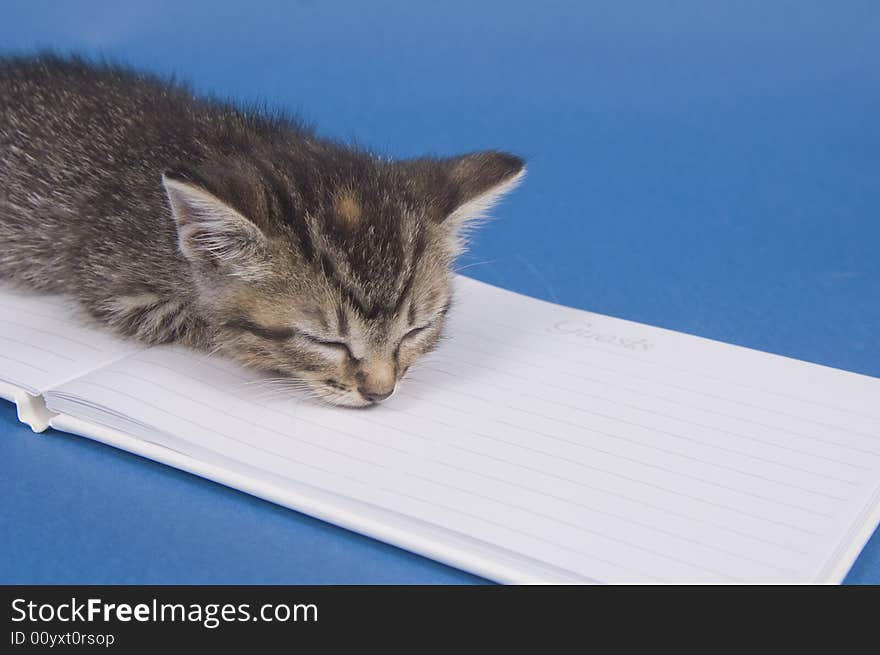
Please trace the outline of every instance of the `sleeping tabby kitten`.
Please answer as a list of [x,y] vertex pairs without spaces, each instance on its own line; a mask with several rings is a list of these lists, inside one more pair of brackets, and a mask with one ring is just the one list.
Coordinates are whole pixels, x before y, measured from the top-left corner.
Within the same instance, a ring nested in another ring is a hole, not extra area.
[[365,406],[388,398],[411,364],[437,343],[451,299],[451,264],[462,248],[466,228],[519,180],[525,170],[521,158],[498,152],[482,152],[446,159],[384,160],[364,151],[318,137],[290,120],[195,96],[184,86],[118,67],[50,56],[0,60],[0,277],[30,288],[73,295],[92,317],[120,334],[152,344],[171,342],[220,353],[247,366],[302,380],[318,396],[338,405]]

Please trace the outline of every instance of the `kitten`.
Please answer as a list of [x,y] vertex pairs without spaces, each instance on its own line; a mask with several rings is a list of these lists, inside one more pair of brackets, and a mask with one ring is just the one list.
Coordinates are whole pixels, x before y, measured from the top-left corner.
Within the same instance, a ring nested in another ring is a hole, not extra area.
[[451,299],[451,265],[463,247],[467,228],[524,175],[523,160],[501,152],[480,152],[447,159],[423,158],[394,162],[316,135],[289,119],[194,96],[186,87],[119,67],[92,64],[77,58],[42,57],[0,59],[0,277],[34,289],[72,294],[92,317],[120,334],[149,344],[176,343],[219,353],[246,366],[300,379],[318,396],[336,405],[367,406],[389,397],[411,364],[437,343]]

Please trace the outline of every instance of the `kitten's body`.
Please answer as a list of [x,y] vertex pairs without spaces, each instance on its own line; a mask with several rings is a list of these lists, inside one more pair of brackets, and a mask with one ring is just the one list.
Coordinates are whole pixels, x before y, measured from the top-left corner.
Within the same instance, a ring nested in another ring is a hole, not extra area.
[[318,138],[290,120],[242,110],[222,102],[197,98],[185,87],[116,67],[90,65],[82,61],[48,58],[0,60],[0,276],[36,289],[73,294],[92,316],[120,333],[149,343],[180,342],[192,347],[216,349],[247,365],[301,377],[333,401],[360,405],[386,396],[411,362],[435,343],[449,299],[448,269],[458,249],[460,225],[504,191],[521,174],[522,161],[506,154],[484,153],[448,160],[383,161],[363,151]]

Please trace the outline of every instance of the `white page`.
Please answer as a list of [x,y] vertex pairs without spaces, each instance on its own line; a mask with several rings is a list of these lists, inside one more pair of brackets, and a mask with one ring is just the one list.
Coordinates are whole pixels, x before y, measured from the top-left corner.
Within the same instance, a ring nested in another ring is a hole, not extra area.
[[595,581],[458,533],[454,533],[416,518],[406,516],[286,478],[271,475],[264,470],[248,469],[239,462],[225,461],[215,454],[197,459],[165,445],[157,444],[149,433],[145,439],[131,436],[142,428],[127,425],[123,431],[63,414],[52,417],[52,426],[61,431],[84,436],[220,483],[270,501],[373,537],[499,582],[522,584],[548,584],[595,583]]
[[35,395],[74,377],[84,374],[143,348],[133,343],[124,341],[104,331],[87,326],[77,315],[72,300],[60,296],[26,293],[2,284],[0,288],[0,380]]
[[295,398],[266,399],[257,377],[230,364],[173,348],[150,349],[72,382],[49,395],[49,407],[79,399],[114,410],[119,422],[130,416],[142,434],[196,458],[229,457],[248,470],[260,470],[396,512],[602,582],[804,582],[827,579],[848,548],[857,547],[876,516],[880,478],[880,381],[874,379],[538,301],[462,278],[448,341],[411,374],[393,399],[370,410],[333,409]]

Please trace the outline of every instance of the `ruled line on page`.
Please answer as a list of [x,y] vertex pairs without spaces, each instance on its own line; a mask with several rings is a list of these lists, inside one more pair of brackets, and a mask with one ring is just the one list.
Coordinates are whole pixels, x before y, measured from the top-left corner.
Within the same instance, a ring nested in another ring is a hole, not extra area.
[[[653,468],[676,473],[706,483],[706,479],[687,475],[671,469],[614,453],[608,450],[574,441],[565,439],[560,436],[530,428],[524,428],[513,423],[499,420],[509,428],[515,429],[530,433],[537,432],[543,436],[568,443],[576,447],[595,451],[610,456],[629,461]],[[702,460],[657,447],[653,449],[702,463]],[[797,506],[792,507],[803,510],[826,518],[832,516],[824,513],[820,513]],[[760,476],[754,476],[762,479],[766,479],[782,486],[792,486],[780,481]],[[619,436],[619,440],[640,444],[638,442]],[[768,498],[758,495],[748,494],[763,500]],[[730,488],[723,485],[714,484],[722,488]],[[779,504],[787,505],[789,504],[776,501]],[[799,490],[799,487],[794,487]]]
[[[794,524],[769,518],[727,505],[711,501],[695,496],[674,490],[668,487],[644,481],[612,471],[571,460],[566,460],[582,467],[625,480],[629,482],[646,486],[691,500],[758,520],[813,536],[822,536],[822,534]],[[528,469],[574,484],[579,484],[577,480],[520,464],[511,462],[493,455],[462,446],[453,446],[471,454],[494,460],[520,468]]]
[[[765,476],[722,464],[682,454],[681,452],[662,448],[653,444],[649,444],[637,439],[631,439],[619,434],[607,432],[594,427],[586,427],[579,423],[568,421],[536,412],[530,411],[509,403],[503,403],[506,408],[515,411],[536,416],[537,417],[562,423],[588,433],[600,434],[609,438],[617,440],[622,440],[647,449],[654,450],[675,456],[686,458],[695,461],[735,472],[740,474],[765,480],[814,494],[837,500],[845,500],[845,498],[819,492],[813,489],[780,481],[775,478]],[[574,445],[588,447],[581,442],[565,439],[558,435],[554,435],[554,438]],[[441,423],[436,417],[410,414],[421,420],[426,420]],[[493,417],[490,421],[501,422],[518,429],[523,429],[522,426],[505,422]],[[421,400],[425,399],[422,397],[413,395],[411,392],[401,392],[401,394]],[[695,439],[680,437],[682,438],[706,446],[710,445]],[[676,437],[680,435],[660,430],[658,432]],[[643,426],[639,424],[632,424],[650,430],[655,430],[647,426]],[[462,412],[464,411],[456,408],[449,408],[453,411]],[[404,410],[397,410],[391,407],[391,411],[406,411]],[[813,474],[813,471],[803,471],[809,474]],[[457,427],[447,423],[449,427]],[[753,459],[761,459],[754,456]],[[769,462],[775,464],[775,461]],[[794,467],[793,470],[799,470]]]
[[[803,434],[780,426],[766,424],[747,417],[724,413],[710,408],[693,405],[665,396],[610,383],[604,380],[571,373],[566,371],[557,371],[557,373],[578,379],[585,380],[626,391],[643,396],[655,398],[668,403],[679,405],[725,418],[752,424],[769,430],[780,431],[787,433],[802,439],[806,439],[850,449],[867,454],[880,455],[880,452],[862,449],[848,444]],[[805,418],[801,418],[802,421],[812,423],[821,427],[834,429],[843,432],[848,432],[869,438],[873,437],[854,430],[850,430]],[[584,396],[590,395],[578,390],[544,381],[544,385],[553,388]],[[790,415],[777,412],[785,417]],[[758,409],[763,409],[756,406],[749,406]]]
[[[287,434],[281,435],[262,426],[254,424],[251,419],[236,415],[216,406],[197,399],[188,394],[184,394],[179,391],[177,393],[189,402],[202,406],[213,412],[219,413],[242,422],[250,429],[256,428],[274,437],[281,436],[315,448],[329,452],[337,456],[358,461],[382,469],[389,469],[388,465],[383,463],[358,457],[297,436]],[[110,370],[107,373],[141,381],[155,387],[159,386],[157,382],[127,372],[115,371]],[[236,439],[224,432],[219,433],[225,437],[246,445],[248,442]],[[282,456],[278,451],[265,450],[270,454]],[[206,429],[210,429],[205,424],[195,423]],[[151,406],[158,409],[156,405]]]
[[[784,445],[771,442],[762,442],[767,446],[796,453],[808,457],[825,461],[863,471],[873,471],[871,467],[855,464],[851,462]],[[449,393],[473,399],[476,399],[494,408],[497,403],[496,400],[470,392],[465,393],[455,389],[445,388],[443,393]],[[454,377],[454,374],[444,370],[436,369],[432,367],[429,370],[440,372]],[[519,407],[507,405],[509,409],[519,411]],[[454,411],[462,411],[455,407],[447,406]],[[431,399],[430,402],[441,403],[435,399]],[[799,467],[790,467],[793,470],[800,470]],[[805,468],[803,472],[808,472]],[[845,481],[841,477],[840,481]],[[829,475],[830,478],[834,477]]]
[[[691,568],[732,580],[738,580],[728,573],[696,564],[691,560],[685,560],[655,549],[648,548],[640,544],[589,528],[584,525],[579,524],[529,509],[520,505],[480,493],[472,489],[465,489],[424,476],[410,473],[405,474],[448,490],[456,491],[470,497],[478,497],[493,503],[503,505],[515,510],[564,525],[578,532],[589,535],[607,541],[611,541]],[[756,562],[764,566],[787,573],[794,573],[794,571],[783,570],[774,565],[761,562]],[[736,555],[736,559],[755,562],[756,561]],[[677,535],[671,536],[680,541],[689,541]],[[725,551],[710,547],[710,549],[726,554]],[[649,526],[641,525],[652,531],[658,532]],[[482,521],[486,519],[486,515],[480,515]],[[587,553],[575,550],[581,554]],[[617,519],[620,517],[611,517]]]
[[[833,462],[864,470],[870,470],[870,468],[842,460],[817,455],[809,451],[781,445],[779,443],[716,427],[691,421],[676,415],[660,413],[595,394],[588,394],[578,390],[541,381],[542,385],[565,391],[573,395],[598,399],[602,401],[629,407],[701,427],[711,427],[751,441],[813,457],[817,457]],[[853,445],[803,434],[787,429],[718,413],[727,418],[749,422],[771,431],[782,432],[801,438],[851,450],[861,453],[880,457],[880,452],[857,447]],[[491,365],[479,364],[462,360],[456,360],[455,365],[463,365],[505,376],[511,377],[534,384],[535,377],[515,374]],[[437,369],[434,362],[423,365],[425,369],[439,372],[452,376],[457,375],[445,369]],[[514,387],[504,387],[492,382],[483,382],[487,386],[510,392],[515,392]],[[712,411],[692,404],[690,408],[709,413]],[[490,399],[476,395],[474,397],[490,402],[495,402]],[[535,396],[545,401],[546,396]],[[846,429],[836,428],[843,433]],[[566,374],[563,370],[557,374]]]
[[29,362],[15,358],[9,356],[4,354],[0,354],[0,358],[28,368],[34,369],[42,373],[47,374],[50,372],[44,368]]
[[[687,542],[740,560],[758,564],[786,574],[796,574],[795,570],[779,566],[773,563],[751,557],[710,544],[614,513],[605,511],[592,506],[544,494],[554,499],[586,509],[591,512],[601,514],[616,520],[627,522],[650,531],[664,534],[676,540]],[[694,564],[688,560],[684,560],[660,551],[636,544],[590,529],[586,526],[555,518],[558,522],[567,524],[579,531],[636,548],[667,559],[711,573],[730,578],[729,574]],[[531,514],[539,514],[533,510],[514,503],[480,493],[473,490],[455,486],[429,477],[413,473],[404,474],[447,489],[453,489],[467,495],[472,495]]]
[[[332,430],[356,440],[366,442],[382,448],[396,451],[411,456],[411,452],[388,445],[341,429],[337,427],[330,427],[297,415],[296,419],[324,429]],[[207,380],[200,378],[189,378],[225,394],[228,393],[228,389],[219,386]],[[141,360],[140,363],[159,368],[173,374],[181,375],[181,371],[153,362]],[[258,405],[263,410],[279,414],[286,417],[291,417],[290,414],[263,404]],[[250,422],[251,418],[245,419],[237,415],[233,415],[200,401],[200,404],[238,419]],[[152,382],[144,378],[128,373],[117,373],[147,382]],[[265,430],[274,433],[268,428],[262,428]]]
[[[684,541],[740,559],[763,565],[783,572],[794,573],[793,570],[780,567],[774,563],[749,557],[702,541],[689,538],[641,521],[634,520],[622,514],[608,511],[584,503],[513,483],[502,479],[484,475],[474,471],[450,465],[460,471],[499,481],[526,492],[547,497],[557,501],[583,508],[595,513],[602,514],[611,518],[625,522]],[[504,500],[452,485],[445,482],[440,482],[435,479],[405,471],[403,475],[419,478],[439,486],[457,490],[466,493],[471,493],[476,496],[495,502],[513,507],[548,518],[549,515],[537,513],[533,510],[516,505]],[[428,462],[446,465],[450,464],[434,459],[429,459]],[[784,547],[787,551],[804,553],[789,547]],[[658,555],[665,556],[658,551],[651,551]],[[594,534],[596,531],[590,531],[583,527],[578,526]],[[693,521],[692,517],[681,516]],[[542,473],[539,469],[531,469]],[[771,545],[778,545],[770,541]],[[488,435],[479,435],[489,438]],[[588,486],[580,483],[579,486]]]
[[66,334],[61,334],[57,331],[44,329],[34,326],[0,317],[0,323],[11,325],[25,329],[29,331],[47,335],[54,338],[72,343],[95,352],[100,352],[100,349],[93,345],[81,340],[73,338]]
[[[802,555],[808,555],[807,551],[793,547],[789,544],[768,540],[750,533],[734,529],[722,524],[679,512],[630,496],[572,479],[562,478],[569,483],[595,491],[645,507],[656,510],[689,522],[699,523],[747,539],[759,542],[793,554]],[[457,471],[484,478],[522,490],[522,486],[500,477],[491,475],[478,471],[461,467],[439,460],[434,460],[434,463],[445,466]],[[589,507],[577,501],[536,489],[527,489],[532,493],[542,495],[566,503]],[[553,475],[532,467],[530,470],[545,475]],[[540,454],[548,454],[543,451],[522,447]],[[631,520],[620,514],[620,518],[624,520]],[[511,442],[503,442],[512,445],[518,445]],[[517,463],[511,466],[522,466]],[[603,512],[597,508],[595,511]],[[712,547],[709,543],[704,545]]]
[[[552,367],[545,364],[538,364],[532,361],[521,361],[520,364],[553,372],[554,375],[560,375],[624,390],[647,397],[652,397],[663,401],[731,419],[751,423],[767,429],[782,431],[802,438],[838,446],[845,447],[865,453],[879,455],[877,451],[864,450],[848,444],[804,434],[781,426],[767,424],[740,416],[728,414],[704,406],[691,404],[665,396],[613,383],[601,378],[595,378]],[[745,403],[739,403],[754,409],[777,414],[841,432],[858,435],[875,441],[873,435],[804,417],[795,416],[773,409]],[[523,380],[534,379],[524,375],[515,374],[510,371],[489,365],[478,365],[463,360],[455,363],[482,367],[497,373]],[[662,382],[647,378],[641,378],[668,387],[676,388],[724,401],[729,400],[725,397],[676,386],[666,381]],[[545,381],[540,383],[551,388],[562,390],[575,395],[585,395],[579,390]],[[475,351],[497,360],[498,355],[481,350]],[[622,372],[613,371],[622,376],[639,377]],[[601,367],[583,364],[592,368],[603,368]],[[730,400],[736,403],[740,401]]]
[[[814,470],[797,467],[775,460],[762,457],[749,453],[706,442],[696,438],[653,427],[604,413],[592,411],[569,404],[551,400],[530,394],[524,393],[524,397],[531,397],[546,403],[556,404],[567,409],[611,420],[657,433],[664,434],[680,440],[696,443],[709,448],[742,456],[756,461],[760,461],[791,470],[835,481],[852,486],[857,486],[857,482]],[[701,459],[690,457],[695,460],[742,474],[762,479],[771,479],[765,476]],[[768,445],[775,445],[715,426],[693,423],[698,427],[725,433],[740,438],[758,441]],[[845,498],[828,494],[805,487],[788,483],[781,483],[805,492],[824,496],[838,500],[845,500]],[[575,426],[582,425],[575,422],[535,413],[536,416]],[[610,437],[625,439],[621,435],[595,430]],[[508,409],[528,413],[527,410],[507,404]],[[626,439],[630,442],[653,448],[638,440]],[[639,410],[662,416],[666,415],[648,410]],[[677,451],[664,451],[681,456]],[[867,467],[856,467],[865,470],[871,470]]]
[[[216,365],[212,360],[210,356],[199,358],[199,363],[204,366],[211,368],[228,376],[235,377],[240,380],[250,380],[250,377],[240,372],[234,372],[227,366],[225,367]],[[169,368],[166,367],[166,370],[174,370]]]
[[[591,377],[542,363],[535,363],[532,359],[536,357],[559,360],[569,366],[574,363],[586,368],[604,370],[623,377],[640,379],[655,384],[677,389],[727,402],[738,404],[770,413],[850,434],[856,434],[875,442],[879,435],[874,435],[854,429],[828,423],[805,417],[787,413],[775,408],[761,406],[687,387],[683,387],[667,381],[638,375],[616,369],[557,355],[553,353],[539,352],[514,344],[498,341],[523,352],[530,358],[527,365],[550,371],[556,374],[624,389],[646,396],[653,396],[667,402],[680,404],[708,412],[714,411],[698,405],[691,405],[663,396],[646,392],[621,385],[616,385],[604,379]],[[499,359],[499,354],[468,346],[462,346],[493,359]],[[514,373],[508,370],[491,367],[497,372],[526,381],[529,378]],[[815,438],[788,429],[784,431],[806,438]],[[479,335],[483,340],[494,341],[490,336]],[[714,413],[732,418],[739,418],[716,411]],[[574,392],[571,388],[564,387],[567,391]],[[544,382],[550,386],[560,386]],[[775,429],[777,426],[764,426]]]
[[[637,375],[611,368],[598,366],[592,363],[546,352],[537,353],[524,347],[497,340],[499,342],[527,353],[530,358],[539,357],[559,360],[567,365],[578,364],[586,368],[592,368],[610,371],[623,377],[638,378],[659,385],[681,389],[693,393],[715,398],[719,400],[741,404],[770,413],[773,413],[849,434],[855,434],[873,441],[879,439],[880,435],[873,435],[853,429],[785,413],[775,409],[741,402],[725,396],[718,396],[686,387],[682,387],[666,381]],[[518,360],[519,365],[552,370],[554,374],[560,374],[575,378],[613,386],[605,380],[592,378],[563,369],[537,364],[530,360]],[[458,343],[453,347],[469,350],[495,360],[502,359],[499,354],[466,344]],[[515,373],[509,370],[483,364],[488,370],[526,381],[532,379],[525,375]],[[788,430],[787,431],[805,438],[811,438],[806,435]],[[685,405],[705,411],[711,411],[700,406]],[[497,341],[491,337],[480,335],[484,339],[490,341]],[[647,395],[642,392],[629,388],[629,390]],[[865,451],[874,454],[880,454],[873,451]],[[738,418],[728,415],[727,418]],[[676,402],[665,398],[669,402]]]
[[[596,472],[619,478],[625,481],[665,492],[716,508],[742,515],[752,519],[768,523],[813,536],[817,536],[821,534],[793,524],[772,519],[738,508],[680,492],[671,488],[641,480],[554,453],[530,447],[479,432],[469,432],[470,435],[526,450]],[[447,447],[494,460],[512,467],[536,473],[588,489],[598,491],[614,497],[629,499],[629,497],[602,487],[589,485],[579,480],[486,453],[448,442]],[[409,437],[428,438],[418,434],[366,416],[363,420],[401,433]],[[641,504],[687,518],[692,521],[712,525],[716,524],[689,515],[679,514],[668,509],[638,500]],[[481,472],[455,466],[441,460],[429,460],[465,472],[496,480],[499,479]],[[763,541],[751,534],[733,530],[735,532]],[[768,544],[778,546],[783,545],[778,542],[763,540]],[[522,485],[507,483],[522,490]],[[527,431],[519,426],[510,426]]]
[[68,301],[57,296],[23,293],[0,283],[0,349],[7,361],[18,360],[16,369],[5,372],[10,382],[38,394],[68,380],[81,376],[114,360],[137,351],[141,347],[122,341],[108,332],[85,325],[76,317]]
[[[608,355],[631,360],[639,363],[661,368],[678,371],[750,390],[782,397],[806,404],[820,405],[841,413],[859,416],[880,422],[880,417],[870,414],[821,402],[815,399],[809,399],[774,390],[754,386],[735,380],[719,376],[715,376],[693,369],[675,366],[664,362],[658,362],[617,351],[604,349],[592,344],[579,343],[577,349],[584,349],[596,351]],[[483,314],[474,314],[465,310],[460,313],[464,317],[470,317],[476,322],[490,322],[504,327],[509,330],[516,331],[546,338],[546,334],[539,331],[503,322]]]
[[[678,385],[668,381],[644,376],[629,372],[602,366],[594,362],[576,362],[588,368],[607,371],[620,376],[642,380],[668,388],[672,388],[735,404],[805,422],[847,433],[852,433],[872,439],[873,436],[836,425],[825,423],[814,419],[787,413],[777,409],[753,404],[736,399]],[[554,369],[548,366],[542,367],[556,373],[613,387],[635,391],[631,388],[613,384],[604,379],[592,378],[567,371]],[[848,445],[795,432],[787,428],[767,425],[769,429],[780,430],[803,438],[840,446],[854,448]],[[528,377],[493,367],[489,370],[508,376],[527,381]],[[571,388],[545,382],[545,385],[575,393]],[[667,397],[636,391],[647,396],[653,396],[670,402],[677,402]],[[458,360],[454,363],[472,366],[480,366],[464,360]],[[425,364],[425,368],[435,366],[437,361],[447,361],[434,359]],[[738,417],[715,412],[722,416],[744,420]],[[455,375],[449,371],[439,370],[449,375]],[[494,358],[498,357],[493,353],[485,353]],[[713,411],[700,406],[701,411]],[[535,367],[540,367],[530,362]],[[570,362],[575,360],[565,360]]]
[[[834,480],[850,486],[856,486],[858,483],[848,479],[842,478],[818,471],[782,464],[776,460],[765,459],[751,454],[729,449],[730,451],[758,461],[762,461],[792,470],[809,474],[828,479]],[[835,463],[866,471],[871,471],[870,467],[859,466],[851,463],[815,455],[806,451],[801,451],[763,441],[760,443],[765,443],[774,447],[800,453],[808,456],[826,460]],[[459,413],[469,415],[468,411],[433,398],[429,399],[411,393],[406,391],[400,391],[402,395],[427,402],[433,403]],[[553,403],[557,402],[533,394],[523,393],[521,395],[527,397],[533,397],[544,402]],[[711,426],[700,426],[710,429],[716,429],[722,432],[726,432],[745,438],[749,438],[742,435]],[[562,403],[557,403],[563,406],[579,411],[587,411],[575,406]],[[525,411],[509,403],[504,406],[514,411]],[[814,490],[803,487],[794,487],[812,493],[819,493]],[[610,433],[594,430],[612,438],[617,438],[617,436]],[[443,391],[469,396],[469,394],[463,394],[454,390],[447,389]],[[628,440],[632,443],[642,445],[642,442],[635,440]],[[741,470],[731,467],[724,467],[734,471],[741,472]],[[480,399],[484,402],[495,404],[494,401],[490,401],[485,399]],[[611,419],[612,417],[597,413],[594,414],[598,416],[603,416]],[[675,454],[679,454],[674,451],[663,451]],[[845,499],[832,496],[828,496],[840,500]],[[697,440],[702,445],[707,445],[704,442]],[[721,466],[717,464],[712,465]]]
[[[580,447],[596,451],[617,458],[629,461],[646,467],[653,468],[698,481],[708,485],[732,491],[739,494],[751,496],[763,501],[781,505],[809,513],[824,518],[831,518],[833,515],[808,508],[726,485],[704,478],[633,458],[627,457],[589,445],[564,439],[558,436],[552,437]],[[433,422],[455,430],[461,428],[434,418],[416,414],[403,410],[391,408],[389,411],[405,413],[416,418]],[[665,452],[706,464],[714,465],[713,463],[693,457],[682,455],[673,451],[665,451],[653,446],[649,446],[623,437],[615,437],[621,440],[632,442],[650,449]],[[523,430],[531,431],[531,428],[510,425]],[[592,428],[581,428],[586,430],[606,434]],[[770,482],[786,486],[785,484],[768,478]],[[541,415],[535,414],[544,418],[553,418]],[[528,413],[526,410],[519,410]],[[580,428],[579,424],[574,424]],[[609,434],[605,436],[615,436]]]
[[552,547],[569,551],[577,555],[586,556],[614,567],[657,582],[670,582],[644,571],[637,570],[587,552],[575,549],[538,535],[512,527],[506,524],[466,512],[460,508],[452,507],[436,501],[417,497],[409,493],[383,488],[386,492],[408,498],[432,507],[439,507],[451,512],[463,515],[475,520],[493,525],[504,530],[514,532],[532,539],[540,541]]
[[24,297],[16,293],[16,301],[10,301],[8,296],[4,299],[0,300],[4,309],[15,312],[29,315],[38,318],[55,321],[59,318],[59,313],[70,314],[70,307],[66,304],[62,302],[58,302],[54,296],[26,296],[26,301],[32,301],[38,298],[40,305],[49,308],[55,309],[57,313],[45,313],[40,311],[36,311],[31,307],[21,307],[21,301]]
[[344,478],[362,485],[371,486],[371,482],[321,467],[292,458],[278,452],[260,447],[232,436],[213,427],[209,427],[197,422],[167,411],[161,407],[115,388],[87,380],[79,380],[78,384],[95,387],[103,391],[126,397],[131,400],[149,407],[153,410],[172,416],[176,420],[183,421],[203,430],[210,430],[213,435],[218,435],[224,438],[238,443],[248,448],[257,450],[300,466],[313,469],[332,476]]
[[4,335],[0,335],[0,340],[4,341],[33,350],[44,353],[65,361],[72,363],[76,361],[74,358],[54,351],[44,346],[39,346]]

